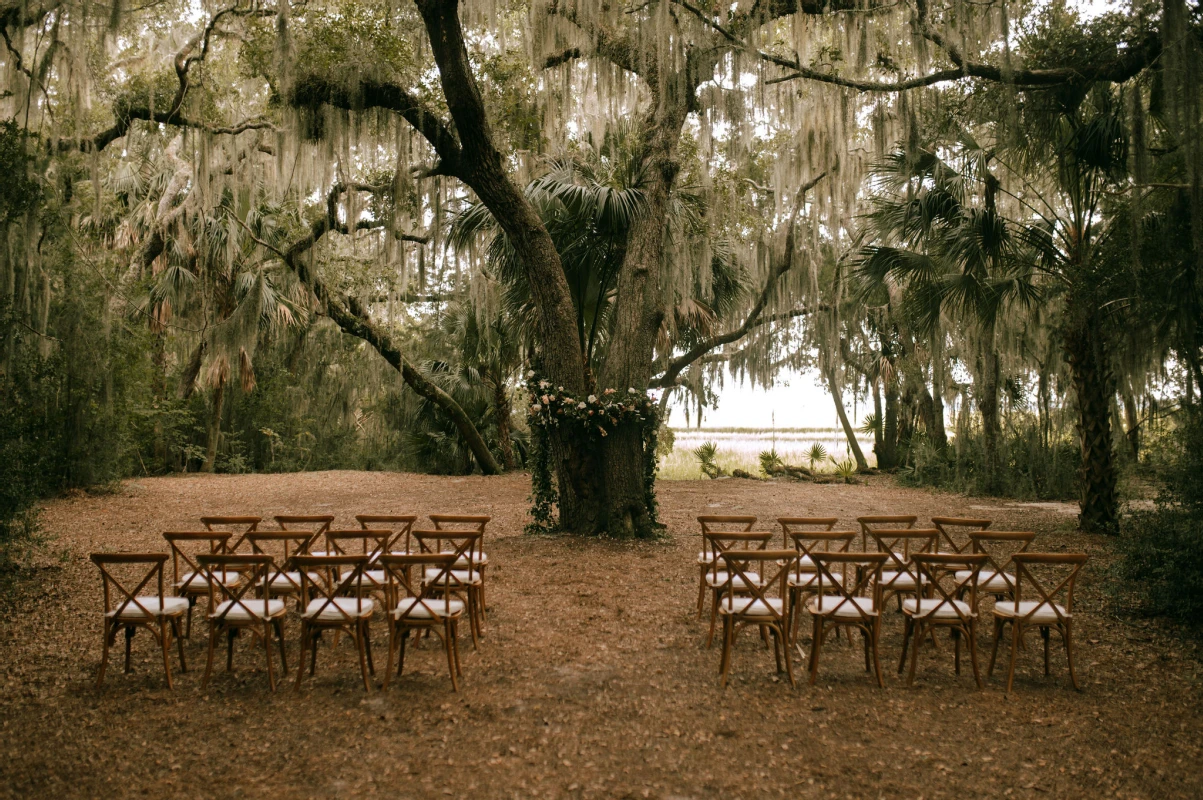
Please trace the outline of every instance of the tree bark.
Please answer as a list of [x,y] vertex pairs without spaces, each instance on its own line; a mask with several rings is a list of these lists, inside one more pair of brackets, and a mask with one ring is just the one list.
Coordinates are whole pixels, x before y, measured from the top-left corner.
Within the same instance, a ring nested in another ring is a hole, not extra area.
[[511,471],[517,468],[513,450],[511,432],[511,402],[503,380],[499,379],[494,382],[494,395],[493,400],[494,410],[498,432],[498,446],[501,452],[502,464],[507,471]]
[[869,468],[843,404],[841,388],[838,383],[834,365],[829,364],[822,367],[821,371],[834,402],[838,418],[856,462],[858,471],[867,472]]
[[947,446],[947,433],[945,428],[943,391],[944,387],[944,332],[938,323],[933,331],[930,350],[931,354],[931,400],[929,417],[925,422],[930,439],[937,450],[943,452]]
[[999,442],[1001,429],[999,417],[998,391],[999,377],[999,365],[997,353],[994,348],[993,331],[990,331],[983,345],[982,357],[981,388],[977,395],[977,401],[983,422],[984,490],[991,495],[999,492]]
[[199,471],[209,473],[214,471],[215,464],[221,433],[221,421],[224,403],[225,381],[220,381],[214,389],[213,396],[213,408],[208,427],[206,457]]
[[1118,531],[1118,500],[1116,490],[1116,473],[1113,459],[1110,402],[1115,387],[1107,350],[1097,314],[1086,312],[1074,314],[1071,309],[1069,326],[1065,335],[1064,345],[1076,395],[1079,417],[1078,424],[1081,452],[1081,462],[1079,474],[1080,494],[1080,528],[1090,533],[1114,533]]
[[1131,456],[1135,463],[1139,460],[1141,444],[1141,425],[1138,406],[1134,395],[1130,388],[1125,387],[1122,392],[1122,396],[1126,425],[1125,436]]

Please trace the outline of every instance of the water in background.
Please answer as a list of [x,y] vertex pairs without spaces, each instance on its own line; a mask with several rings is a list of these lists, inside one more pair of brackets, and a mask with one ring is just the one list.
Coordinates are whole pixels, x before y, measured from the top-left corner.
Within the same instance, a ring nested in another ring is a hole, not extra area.
[[[674,449],[660,464],[660,477],[664,479],[694,479],[703,477],[692,451],[707,441],[713,442],[718,448],[716,461],[729,472],[737,468],[759,475],[759,453],[774,448],[785,463],[809,466],[808,452],[815,443],[821,444],[836,461],[851,457],[846,440],[841,429],[826,428],[804,429],[721,429],[673,428],[675,436]],[[861,449],[870,466],[874,465],[872,437],[857,436]],[[828,462],[825,467],[829,472],[833,466]]]

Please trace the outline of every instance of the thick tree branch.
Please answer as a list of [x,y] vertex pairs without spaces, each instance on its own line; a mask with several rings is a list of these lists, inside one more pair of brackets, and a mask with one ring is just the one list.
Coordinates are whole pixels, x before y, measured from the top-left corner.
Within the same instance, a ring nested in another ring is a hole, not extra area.
[[57,147],[60,153],[76,152],[96,152],[104,149],[113,142],[125,136],[134,120],[139,120],[201,130],[216,135],[235,135],[252,130],[276,130],[275,124],[260,118],[252,118],[230,126],[223,126],[200,122],[177,114],[173,116],[169,111],[152,111],[148,108],[141,107],[121,110],[118,114],[117,120],[113,126],[91,137],[58,140]]

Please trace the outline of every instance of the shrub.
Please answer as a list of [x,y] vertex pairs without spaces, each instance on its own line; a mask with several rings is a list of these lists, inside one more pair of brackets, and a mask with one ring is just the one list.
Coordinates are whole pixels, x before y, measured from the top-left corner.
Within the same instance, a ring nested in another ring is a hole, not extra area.
[[1121,602],[1143,613],[1166,617],[1197,626],[1203,617],[1203,412],[1189,407],[1184,410],[1172,444],[1166,451],[1164,464],[1159,471],[1160,490],[1153,510],[1137,511],[1125,515],[1116,544],[1115,578]]

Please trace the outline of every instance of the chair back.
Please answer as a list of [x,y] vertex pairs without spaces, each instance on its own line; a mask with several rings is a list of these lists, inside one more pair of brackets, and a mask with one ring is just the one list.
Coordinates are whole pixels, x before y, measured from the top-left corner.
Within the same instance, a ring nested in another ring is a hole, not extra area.
[[359,514],[354,517],[364,530],[387,529],[393,531],[393,537],[389,544],[387,552],[398,554],[405,554],[410,552],[411,548],[410,534],[417,519],[417,515]]
[[[862,623],[871,623],[880,611],[882,595],[881,582],[881,572],[889,557],[884,553],[820,552],[812,556],[818,572],[817,592],[818,598],[833,597],[838,598],[829,608],[824,605],[824,614],[834,614],[848,608],[854,609]],[[858,601],[869,597],[873,602],[871,608]]]
[[334,515],[285,514],[273,516],[281,531],[307,531],[310,535],[310,542],[305,548],[305,553],[309,552],[331,526],[334,520]]
[[[913,556],[913,563],[917,573],[918,601],[917,608],[926,619],[938,619],[942,622],[951,623],[954,618],[942,615],[948,610],[954,612],[956,621],[967,627],[976,613],[977,603],[977,588],[980,572],[989,559],[983,554],[952,554],[918,553]],[[956,572],[970,572],[969,580],[958,584],[955,578]],[[957,604],[958,596],[963,590],[968,590],[968,605]]]
[[307,554],[313,538],[307,531],[298,531],[276,530],[277,531],[255,531],[247,534],[246,539],[252,554],[259,556],[268,556],[272,563],[268,570],[267,585],[276,587],[273,594],[296,594],[302,591],[301,578],[291,575],[289,566],[293,556]]
[[172,565],[173,586],[180,587],[185,584],[185,577],[189,578],[188,584],[192,576],[205,574],[195,557],[202,554],[216,554],[226,552],[229,540],[235,535],[231,532],[217,531],[184,532],[178,531],[170,531],[162,534],[169,546]]
[[[346,555],[296,555],[291,560],[292,570],[299,572],[302,596],[321,602],[316,605],[311,601],[303,614],[310,622],[329,627],[340,627],[354,624],[358,618],[337,602],[336,598],[352,597],[356,599],[355,608],[362,609],[372,600],[363,598],[365,593],[363,574],[368,565],[368,556],[360,554]],[[316,575],[339,575],[337,582],[314,581],[311,576]]]
[[[798,558],[796,550],[732,549],[718,553],[728,577],[728,588],[736,578],[742,579],[743,587],[738,594],[728,591],[724,600],[734,616],[773,617],[776,622],[784,626],[789,616],[787,578]],[[776,598],[780,601],[778,606],[770,602],[772,587],[777,587]],[[753,579],[752,575],[759,575],[760,580]]]
[[[1012,560],[1016,568],[1014,600],[1001,600],[998,605],[1014,604],[1015,614],[1019,622],[1028,622],[1034,614],[1052,612],[1056,617],[1057,623],[1064,625],[1072,611],[1076,579],[1088,558],[1088,554],[1042,553],[1015,553]],[[1020,611],[1027,602],[1032,606],[1020,616]]]
[[968,533],[986,530],[992,524],[992,520],[981,518],[949,517],[931,517],[932,524],[940,533],[944,543],[950,552],[957,553],[965,552],[971,545]]
[[[264,553],[241,554],[219,554],[199,555],[197,560],[203,570],[208,587],[209,612],[213,618],[224,624],[234,608],[241,608],[250,620],[266,618],[269,598],[269,576],[273,568],[273,557]],[[240,584],[230,585],[222,576],[234,572],[242,574],[245,578]],[[248,604],[256,604],[263,606],[263,613],[256,615]],[[259,593],[259,598],[247,597],[252,592]],[[220,606],[228,599],[229,605],[219,611]]]
[[491,520],[491,516],[474,514],[430,514],[429,518],[435,530],[446,530],[450,531],[459,530],[484,533],[487,525]]
[[393,531],[386,529],[332,529],[325,532],[326,547],[328,555],[341,555],[356,554],[369,556],[369,564],[374,563],[379,557],[389,552],[389,546],[394,537]]
[[782,527],[783,535],[783,544],[785,548],[791,547],[791,533],[817,530],[822,531],[832,531],[838,522],[838,517],[778,517],[777,522]]
[[412,538],[417,544],[419,554],[429,554],[446,553],[453,554],[457,560],[461,558],[466,561],[469,573],[476,570],[480,564],[481,544],[484,535],[483,531],[445,530],[413,530]]
[[696,517],[703,535],[714,532],[751,531],[758,517],[749,515],[700,515]]
[[794,563],[795,574],[800,579],[803,572],[812,573],[816,571],[814,564],[814,556],[819,553],[829,553],[833,552],[848,553],[857,534],[853,531],[815,530],[789,531],[790,541],[798,556]]
[[[394,617],[400,622],[417,620],[426,625],[439,618],[433,603],[444,609],[457,584],[452,581],[451,572],[457,557],[454,553],[427,552],[414,554],[384,554],[379,561],[386,574],[386,596],[387,608],[393,613],[405,598],[417,598]],[[426,577],[431,570],[437,573],[433,578]]]
[[918,518],[914,515],[870,515],[857,517],[857,522],[860,527],[862,535],[862,548],[863,552],[869,552],[870,535],[873,530],[882,529],[908,529],[914,527]]
[[998,574],[1013,590],[1013,578],[1007,571],[1012,565],[1013,555],[1026,552],[1035,538],[1034,532],[1009,531],[970,532],[971,552],[985,554],[988,560],[987,566],[983,568],[985,572]]
[[888,559],[887,570],[914,573],[912,559],[914,555],[924,553],[935,553],[938,547],[939,531],[935,529],[876,529],[869,532],[870,539],[877,552],[885,554]]
[[232,541],[227,543],[225,552],[235,552],[241,547],[247,533],[255,531],[263,518],[257,516],[235,515],[212,515],[200,517],[200,520],[205,529],[211,531],[228,530],[234,534]]
[[[739,530],[741,531],[703,531],[703,547],[709,558],[709,571],[716,582],[722,567],[721,553],[727,552],[765,550],[773,537],[773,533],[768,531]],[[728,584],[730,581],[730,573],[728,573]]]
[[[99,568],[102,578],[105,616],[121,617],[132,611],[138,611],[135,615],[150,621],[156,618],[156,612],[138,599],[157,598],[156,610],[164,608],[164,566],[170,555],[163,553],[92,553],[89,559]],[[145,595],[139,594],[150,584],[153,594]]]

